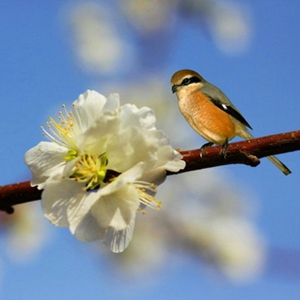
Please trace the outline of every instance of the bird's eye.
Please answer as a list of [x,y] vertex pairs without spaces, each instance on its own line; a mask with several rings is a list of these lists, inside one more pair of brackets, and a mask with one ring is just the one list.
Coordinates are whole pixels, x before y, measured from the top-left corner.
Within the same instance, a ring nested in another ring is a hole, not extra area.
[[190,82],[190,78],[185,78],[182,82],[183,85],[188,85]]
[[196,83],[201,82],[201,79],[198,77],[194,76],[192,77],[186,78],[182,81],[182,85],[188,85],[192,83]]

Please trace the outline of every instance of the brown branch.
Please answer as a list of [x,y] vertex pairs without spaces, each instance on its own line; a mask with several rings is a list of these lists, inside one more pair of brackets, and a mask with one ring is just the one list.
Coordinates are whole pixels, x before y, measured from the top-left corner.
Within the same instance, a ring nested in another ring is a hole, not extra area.
[[[255,167],[260,163],[258,158],[300,150],[300,130],[290,132],[257,138],[250,140],[235,142],[228,145],[226,159],[222,154],[220,156],[221,146],[210,147],[205,149],[205,153],[200,159],[200,149],[183,151],[180,151],[183,156],[183,158],[186,162],[186,168],[177,172],[180,173],[225,165],[232,164],[243,164]],[[177,174],[169,172],[168,175]]]
[[[207,148],[204,154],[200,158],[200,149],[183,151],[180,151],[186,163],[186,168],[176,173],[167,172],[170,175],[224,165],[233,164],[243,164],[251,166],[257,166],[260,158],[272,155],[300,150],[300,130],[297,131],[289,132],[258,138],[247,141],[242,141],[229,144],[226,157],[220,154],[221,146],[218,146]],[[41,198],[42,191],[30,186],[30,181],[2,186],[0,186],[0,210],[6,211],[8,213],[12,213],[14,205],[42,199]]]
[[42,191],[37,189],[36,187],[31,187],[30,183],[31,182],[28,181],[24,182],[12,184],[11,184],[3,186],[0,186],[0,210],[6,211],[6,212],[10,214],[14,212],[13,205],[29,202],[39,200],[41,199],[41,195]]

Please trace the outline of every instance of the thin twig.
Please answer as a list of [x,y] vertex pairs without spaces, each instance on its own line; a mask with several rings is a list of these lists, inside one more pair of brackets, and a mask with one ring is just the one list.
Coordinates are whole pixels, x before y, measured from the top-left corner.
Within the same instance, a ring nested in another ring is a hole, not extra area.
[[37,189],[36,187],[31,187],[30,183],[31,182],[28,181],[24,182],[0,186],[0,210],[1,210],[5,211],[10,214],[14,212],[13,205],[29,202],[39,200],[41,199],[41,195],[42,191]]
[[[220,154],[221,146],[206,148],[205,152],[200,158],[200,149],[183,151],[180,151],[186,163],[185,169],[181,170],[177,173],[168,172],[167,175],[172,175],[197,170],[231,164],[243,164],[251,166],[257,166],[260,158],[272,155],[300,150],[300,130],[284,133],[253,139],[246,141],[242,141],[229,144],[226,157]],[[42,192],[35,187],[31,187],[29,181],[18,183],[2,186],[0,186],[0,210],[6,211],[8,213],[14,213],[13,205],[39,200],[40,200]]]
[[[235,142],[228,145],[226,158],[222,155],[220,155],[221,150],[221,146],[210,147],[205,149],[205,155],[204,153],[200,159],[200,148],[194,150],[180,151],[186,163],[185,169],[179,171],[178,173],[186,172],[230,164],[243,164],[255,167],[259,164],[259,159],[263,157],[300,150],[300,130],[290,132],[257,138],[245,141]],[[168,175],[177,174],[169,172]]]

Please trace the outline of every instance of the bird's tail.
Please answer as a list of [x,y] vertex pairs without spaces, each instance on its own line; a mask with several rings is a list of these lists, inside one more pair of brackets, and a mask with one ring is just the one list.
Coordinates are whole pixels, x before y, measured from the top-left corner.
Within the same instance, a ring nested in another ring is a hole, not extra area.
[[[286,175],[289,175],[291,172],[288,167],[284,164],[275,156],[268,156],[267,158],[281,171]],[[250,132],[245,128],[245,130],[243,130],[241,135],[238,135],[248,140],[254,138]]]
[[275,156],[268,156],[267,158],[280,170],[286,175],[289,175],[291,172],[288,167],[284,164]]

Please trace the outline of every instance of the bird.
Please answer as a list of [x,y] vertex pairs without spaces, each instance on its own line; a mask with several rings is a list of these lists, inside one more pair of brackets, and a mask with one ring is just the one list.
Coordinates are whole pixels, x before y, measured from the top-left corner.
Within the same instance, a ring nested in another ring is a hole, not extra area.
[[[232,103],[229,99],[220,89],[204,79],[203,77],[193,70],[184,69],[175,72],[171,78],[172,92],[176,94],[178,101],[178,106],[182,114],[190,126],[201,136],[208,141],[201,148],[200,156],[202,156],[206,148],[215,144],[222,145],[221,153],[226,157],[228,142],[236,136],[238,136],[247,140],[252,139],[253,135],[247,130],[252,128],[236,107]],[[266,157],[280,170],[286,175],[292,173],[277,157],[273,156]]]

